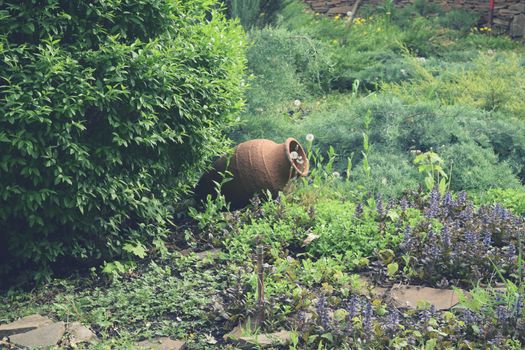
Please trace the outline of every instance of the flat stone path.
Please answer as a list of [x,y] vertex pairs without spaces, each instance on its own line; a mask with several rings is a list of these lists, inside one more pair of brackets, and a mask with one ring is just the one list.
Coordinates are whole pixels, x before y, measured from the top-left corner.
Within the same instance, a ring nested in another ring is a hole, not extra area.
[[61,322],[56,322],[47,317],[35,314],[20,319],[10,323],[0,325],[0,338],[3,342],[20,348],[31,347],[37,348],[54,346],[59,344],[65,344],[74,345],[83,342],[90,342],[96,340],[96,336],[88,327],[84,326],[78,322],[67,323]]

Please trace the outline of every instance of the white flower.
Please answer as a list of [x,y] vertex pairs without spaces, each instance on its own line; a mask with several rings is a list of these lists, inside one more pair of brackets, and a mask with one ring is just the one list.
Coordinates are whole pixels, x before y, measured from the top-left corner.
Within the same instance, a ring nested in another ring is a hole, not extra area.
[[424,57],[416,57],[416,60],[420,62],[425,62],[426,60],[426,58]]
[[403,76],[406,76],[407,74],[406,70],[405,69],[401,69],[400,71]]
[[311,142],[313,142],[315,138],[313,134],[310,133],[306,135],[306,141]]
[[294,102],[294,104],[296,107],[300,107],[301,105],[301,101],[298,99],[297,98]]
[[332,176],[336,178],[339,178],[340,177],[340,173],[336,171],[332,173]]
[[296,151],[292,151],[290,154],[291,159],[294,160],[298,159],[299,157],[298,153]]
[[349,17],[352,16],[352,11],[349,11],[345,14]]

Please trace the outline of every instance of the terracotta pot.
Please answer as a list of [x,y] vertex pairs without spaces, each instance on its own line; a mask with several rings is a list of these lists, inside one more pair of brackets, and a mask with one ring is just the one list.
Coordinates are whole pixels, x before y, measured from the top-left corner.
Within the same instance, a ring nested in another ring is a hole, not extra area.
[[[270,140],[262,139],[251,140],[237,145],[232,156],[224,156],[216,160],[213,164],[213,169],[202,176],[195,190],[196,198],[202,201],[209,194],[216,196],[216,186],[214,181],[219,183],[223,180],[226,169],[230,174],[226,173],[226,178],[232,178],[222,185],[221,192],[234,210],[246,206],[254,195],[269,190],[274,196],[283,189],[291,178],[308,175],[309,165],[307,156],[300,144],[294,138],[288,138],[284,143],[278,144]],[[298,157],[293,160],[295,151]]]

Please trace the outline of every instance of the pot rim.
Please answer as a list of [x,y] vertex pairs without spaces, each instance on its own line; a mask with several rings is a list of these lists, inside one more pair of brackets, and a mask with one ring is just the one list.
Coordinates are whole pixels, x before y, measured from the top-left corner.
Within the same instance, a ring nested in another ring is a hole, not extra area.
[[[286,156],[295,171],[297,175],[303,177],[308,175],[309,167],[309,161],[305,151],[300,143],[296,139],[292,138],[287,138],[284,144],[285,144]],[[291,148],[292,144],[296,144],[298,147],[298,149],[294,151],[298,152],[300,156],[302,156],[305,161],[301,169],[291,157]]]

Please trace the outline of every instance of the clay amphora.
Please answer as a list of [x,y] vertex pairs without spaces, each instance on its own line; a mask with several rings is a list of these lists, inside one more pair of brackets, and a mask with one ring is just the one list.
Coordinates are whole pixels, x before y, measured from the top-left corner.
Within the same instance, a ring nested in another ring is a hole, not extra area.
[[221,187],[221,192],[230,204],[230,209],[238,209],[246,206],[255,194],[270,191],[274,196],[283,189],[291,178],[308,175],[309,164],[307,157],[301,145],[294,138],[288,138],[284,143],[278,144],[268,139],[257,139],[244,142],[236,146],[232,155],[219,158],[213,164],[213,169],[202,176],[195,190],[196,199],[203,200],[209,194],[216,196],[216,185],[214,181],[220,184],[226,175],[226,181]]

